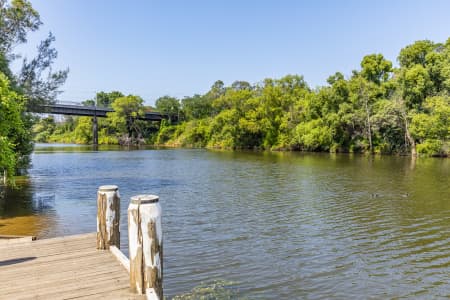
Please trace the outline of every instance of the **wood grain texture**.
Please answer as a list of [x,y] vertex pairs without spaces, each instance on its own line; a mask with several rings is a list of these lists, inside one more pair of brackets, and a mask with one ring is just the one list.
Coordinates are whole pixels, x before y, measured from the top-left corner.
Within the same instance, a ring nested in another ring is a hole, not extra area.
[[103,190],[101,186],[97,194],[97,249],[108,250],[110,245],[113,245],[120,249],[120,198],[118,190]]
[[139,294],[147,294],[147,290],[151,290],[156,299],[163,299],[163,282],[162,261],[163,255],[162,236],[161,213],[161,207],[158,202],[158,197],[153,195],[139,195],[131,198],[130,204],[128,208],[129,251],[130,257],[130,290]]
[[109,251],[96,250],[96,233],[87,234],[26,242],[18,244],[4,245],[0,246],[0,299],[71,299],[75,298],[88,299],[144,299],[146,298],[129,292],[129,275],[127,271]]

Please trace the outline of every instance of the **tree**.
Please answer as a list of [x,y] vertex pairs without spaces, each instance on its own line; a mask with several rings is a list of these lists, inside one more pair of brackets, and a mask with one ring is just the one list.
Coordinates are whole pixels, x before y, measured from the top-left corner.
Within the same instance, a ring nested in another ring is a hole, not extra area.
[[93,140],[92,119],[91,117],[79,117],[76,122],[76,126],[74,131],[75,141],[76,143],[83,144],[89,144]]
[[409,68],[404,68],[400,70],[400,74],[399,79],[400,87],[402,91],[402,95],[405,100],[405,104],[408,109],[413,109],[420,110],[422,107],[422,103],[429,94],[430,96],[433,84],[427,71],[422,65],[416,64]]
[[210,90],[205,96],[211,99],[215,99],[223,95],[225,92],[224,82],[220,80],[218,80],[214,82],[215,83],[211,86]]
[[261,125],[263,133],[262,147],[269,149],[273,147],[278,148],[287,148],[292,146],[291,142],[294,137],[294,130],[299,122],[299,111],[296,109],[309,91],[308,87],[302,76],[294,75],[288,75],[278,80],[266,79],[263,85],[255,92],[259,97],[259,112]]
[[84,106],[96,106],[96,101],[92,99],[87,99],[89,100],[86,100],[80,103]]
[[406,68],[410,68],[415,65],[420,65],[425,67],[427,54],[435,48],[436,46],[434,43],[428,40],[420,40],[422,41],[417,41],[411,45],[406,46],[405,48],[401,49],[398,59],[401,67]]
[[3,73],[0,73],[0,172],[6,172],[8,180],[10,180],[14,174],[20,162],[21,158],[20,152],[17,148],[17,142],[26,132],[26,128],[21,117],[24,105],[24,98],[19,95],[10,88],[9,81]]
[[34,9],[29,1],[23,0],[14,0],[10,2],[5,0],[0,0],[0,66],[2,71],[8,76],[13,88],[26,95],[27,100],[26,105],[28,110],[35,111],[42,109],[42,105],[54,101],[59,93],[59,87],[66,81],[68,70],[53,72],[51,66],[57,56],[57,51],[51,46],[55,39],[51,32],[46,39],[37,47],[38,53],[36,57],[30,60],[23,58],[22,68],[18,74],[14,74],[9,70],[9,65],[17,56],[13,52],[15,46],[27,42],[27,33],[38,30],[42,23],[38,12]]
[[128,138],[142,138],[142,123],[138,120],[145,115],[143,103],[143,99],[138,96],[130,95],[122,97],[118,98],[112,103],[112,107],[114,111],[107,114],[108,118],[120,134],[126,134]]
[[0,52],[6,54],[10,54],[15,45],[27,42],[27,33],[30,31],[37,31],[42,23],[38,12],[34,9],[29,1],[23,0],[14,0],[10,1],[4,0],[0,0]]
[[20,73],[17,78],[17,83],[20,91],[27,96],[27,109],[34,112],[42,110],[43,105],[55,102],[57,97],[60,93],[59,88],[66,81],[69,69],[61,71],[53,72],[51,66],[57,57],[57,52],[51,45],[55,40],[54,36],[50,33],[48,37],[38,45],[38,54],[36,57],[29,61],[25,58]]
[[412,117],[411,126],[411,134],[419,143],[418,152],[429,155],[446,155],[446,152],[445,148],[449,146],[448,143],[450,139],[450,97],[446,96],[445,97],[438,96],[427,98],[424,104],[424,112],[414,114]]
[[14,166],[16,170],[26,167],[28,165],[33,147],[32,136],[32,127],[37,118],[24,111],[37,111],[44,104],[54,101],[59,93],[59,88],[64,82],[67,76],[68,70],[63,71],[53,72],[51,68],[52,64],[57,56],[57,52],[51,45],[54,40],[52,33],[38,46],[38,55],[32,60],[24,59],[22,67],[19,73],[15,74],[11,71],[10,66],[11,62],[17,58],[13,51],[16,46],[27,41],[27,33],[38,30],[42,23],[38,13],[27,0],[0,0],[0,71],[8,80],[8,88],[15,91],[18,95],[21,95],[22,102],[17,104],[20,112],[21,122],[24,130],[18,129],[15,133],[8,137],[8,143],[2,141],[3,147],[7,144],[12,145],[16,158]]
[[297,141],[300,145],[301,149],[311,151],[328,151],[332,144],[332,129],[328,126],[326,124],[323,119],[319,118],[305,123],[302,123],[297,126],[295,132]]
[[54,132],[56,128],[56,126],[53,116],[48,116],[50,117],[43,118],[37,123],[33,126],[34,141],[38,142],[48,142],[50,137]]
[[248,89],[248,90],[252,89],[252,86],[246,81],[234,81],[231,86],[231,88],[235,90],[239,90]]
[[83,106],[95,106],[105,108],[111,108],[112,103],[118,98],[123,97],[125,95],[118,91],[106,92],[101,91],[101,92],[96,93],[96,96],[92,99],[88,99],[82,102]]
[[180,112],[180,103],[177,98],[171,97],[166,95],[157,99],[155,103],[156,109],[160,112],[168,115],[171,121],[178,117],[178,116]]
[[212,115],[213,110],[212,105],[212,101],[206,97],[201,95],[196,94],[191,97],[185,97],[181,102],[181,110],[186,120],[201,119]]
[[97,93],[94,99],[87,100],[82,103],[85,105],[94,106],[106,108],[110,108],[112,104],[117,98],[124,97],[124,96],[125,95],[118,91],[106,92],[101,91]]
[[367,80],[375,83],[380,84],[387,81],[392,73],[392,62],[385,59],[382,54],[372,54],[364,57],[361,63],[361,75]]

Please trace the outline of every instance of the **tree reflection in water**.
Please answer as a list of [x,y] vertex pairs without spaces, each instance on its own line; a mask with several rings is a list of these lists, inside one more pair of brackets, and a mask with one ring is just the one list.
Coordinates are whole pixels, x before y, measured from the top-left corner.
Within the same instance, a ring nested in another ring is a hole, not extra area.
[[31,235],[41,237],[47,235],[55,225],[55,215],[54,211],[55,201],[55,196],[51,194],[44,194],[38,193],[33,196],[33,188],[29,180],[25,177],[18,177],[15,181],[15,187],[2,187],[0,191],[0,234],[7,235]]

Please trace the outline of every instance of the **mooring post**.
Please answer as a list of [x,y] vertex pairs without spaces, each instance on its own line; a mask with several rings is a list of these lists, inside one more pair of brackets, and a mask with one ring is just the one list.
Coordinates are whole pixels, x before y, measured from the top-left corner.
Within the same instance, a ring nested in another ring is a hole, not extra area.
[[109,249],[110,244],[120,248],[120,232],[119,228],[120,220],[120,197],[117,185],[105,185],[99,187],[97,195],[97,248],[102,250]]
[[163,289],[162,285],[163,277],[163,242],[161,218],[162,211],[159,202],[159,197],[154,195],[138,195],[132,197],[128,208],[129,258],[130,256],[130,290],[135,293],[146,294],[148,299],[163,299]]

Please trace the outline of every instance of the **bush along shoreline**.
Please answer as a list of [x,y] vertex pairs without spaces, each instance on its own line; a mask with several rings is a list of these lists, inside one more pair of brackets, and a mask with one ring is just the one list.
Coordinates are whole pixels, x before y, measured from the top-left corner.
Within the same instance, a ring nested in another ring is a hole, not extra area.
[[[418,41],[401,49],[397,59],[398,68],[380,54],[371,54],[363,57],[359,67],[348,76],[338,72],[328,77],[326,86],[311,88],[300,75],[288,75],[279,79],[268,78],[254,84],[238,80],[227,86],[221,81],[216,81],[206,93],[180,99],[168,96],[157,99],[154,107],[145,107],[140,97],[131,95],[125,96],[121,92],[98,93],[94,99],[86,100],[84,104],[111,107],[116,111],[99,121],[99,142],[103,144],[119,144],[123,138],[151,145],[178,147],[233,149],[256,149],[261,150],[360,153],[448,157],[450,152],[450,38],[444,43],[436,43],[428,40]],[[41,120],[34,128],[35,140],[42,142],[63,142],[88,143],[92,141],[92,125],[89,117],[67,117],[65,122],[57,124],[51,117]],[[152,123],[139,120],[139,116],[151,109],[167,114],[170,118],[159,123]]]

